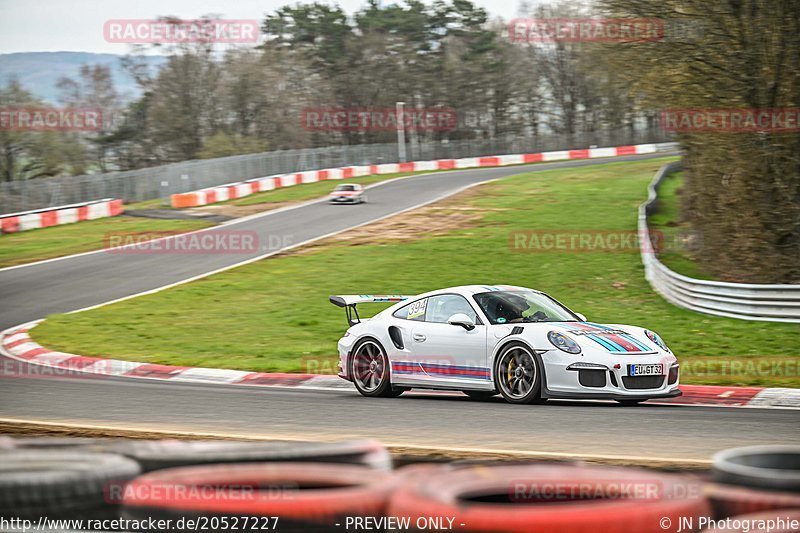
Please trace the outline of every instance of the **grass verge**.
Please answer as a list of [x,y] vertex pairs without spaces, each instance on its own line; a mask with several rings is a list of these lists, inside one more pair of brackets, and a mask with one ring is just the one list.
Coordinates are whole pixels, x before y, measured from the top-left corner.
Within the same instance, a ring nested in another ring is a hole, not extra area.
[[[800,386],[796,372],[780,374],[769,362],[779,361],[778,369],[797,368],[799,325],[752,322],[708,316],[674,307],[655,294],[647,283],[637,251],[519,251],[512,246],[514,232],[636,232],[637,207],[645,199],[647,183],[665,159],[528,173],[481,186],[478,194],[467,193],[454,199],[481,216],[442,235],[417,235],[412,238],[381,238],[369,243],[333,239],[313,248],[255,263],[165,291],[78,314],[54,316],[32,332],[37,341],[53,349],[80,354],[169,364],[263,371],[315,371],[335,368],[336,341],[346,327],[343,312],[328,303],[327,296],[339,293],[416,293],[442,287],[470,283],[515,284],[542,289],[596,322],[644,325],[661,333],[684,365],[683,383],[739,385]],[[742,373],[725,370],[732,361],[767,364],[766,369],[747,367]]]
[[649,217],[648,224],[652,231],[660,231],[664,237],[665,248],[659,254],[659,258],[665,266],[680,274],[698,279],[713,280],[713,275],[701,268],[692,250],[691,241],[686,237],[692,234],[691,225],[680,220],[680,189],[683,183],[683,172],[669,174],[661,183],[658,193],[657,210]]

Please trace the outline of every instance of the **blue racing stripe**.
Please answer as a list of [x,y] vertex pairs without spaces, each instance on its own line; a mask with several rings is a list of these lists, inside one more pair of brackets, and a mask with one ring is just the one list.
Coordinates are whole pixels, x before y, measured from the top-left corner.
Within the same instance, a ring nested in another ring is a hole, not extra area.
[[[643,343],[630,334],[629,333],[619,334],[619,336],[630,342],[641,349],[645,351],[655,351]],[[616,330],[614,328],[600,324],[590,323],[586,324],[605,330]]]
[[654,351],[653,349],[648,347],[643,343],[631,335],[629,334],[625,334],[620,336],[624,338],[644,351]]
[[599,344],[605,347],[610,351],[615,352],[625,352],[626,350],[621,346],[617,343],[608,339],[595,335],[584,335]]

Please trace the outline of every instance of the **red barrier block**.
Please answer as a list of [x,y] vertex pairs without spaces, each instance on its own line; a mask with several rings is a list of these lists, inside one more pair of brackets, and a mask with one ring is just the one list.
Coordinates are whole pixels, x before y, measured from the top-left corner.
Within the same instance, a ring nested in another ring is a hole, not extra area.
[[621,155],[634,155],[637,153],[636,150],[636,146],[622,146],[616,148],[616,153],[618,156]]
[[13,216],[15,217],[7,217],[0,219],[0,233],[14,233],[19,231],[19,217]]
[[46,212],[40,213],[40,223],[42,228],[48,227],[52,226],[57,225],[57,211],[48,211]]
[[123,211],[123,201],[120,199],[114,199],[109,204],[109,210],[110,216],[116,216],[120,215]]

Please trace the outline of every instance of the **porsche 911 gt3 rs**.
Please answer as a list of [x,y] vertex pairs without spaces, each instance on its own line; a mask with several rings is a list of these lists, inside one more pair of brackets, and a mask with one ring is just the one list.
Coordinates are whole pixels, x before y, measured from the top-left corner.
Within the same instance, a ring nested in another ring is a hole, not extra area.
[[[528,288],[504,285],[472,285],[443,289],[414,296],[394,295],[339,295],[330,297],[331,302],[346,309],[350,327],[338,342],[339,376],[352,382],[363,396],[398,396],[408,389],[438,389],[459,390],[476,400],[500,394],[509,402],[522,404],[543,402],[547,399],[607,399],[633,405],[649,399],[680,396],[678,360],[657,333],[640,327],[590,322],[545,293]],[[391,306],[369,319],[360,320],[357,304],[391,302]]]

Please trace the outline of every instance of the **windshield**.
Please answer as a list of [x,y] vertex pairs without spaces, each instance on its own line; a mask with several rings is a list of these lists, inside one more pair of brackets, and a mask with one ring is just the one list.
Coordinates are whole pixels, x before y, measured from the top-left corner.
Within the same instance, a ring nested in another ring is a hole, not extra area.
[[476,294],[474,298],[492,324],[532,322],[554,322],[577,321],[577,317],[568,310],[546,295],[532,291],[496,291]]
[[340,191],[355,191],[356,187],[353,185],[338,185],[335,190]]

